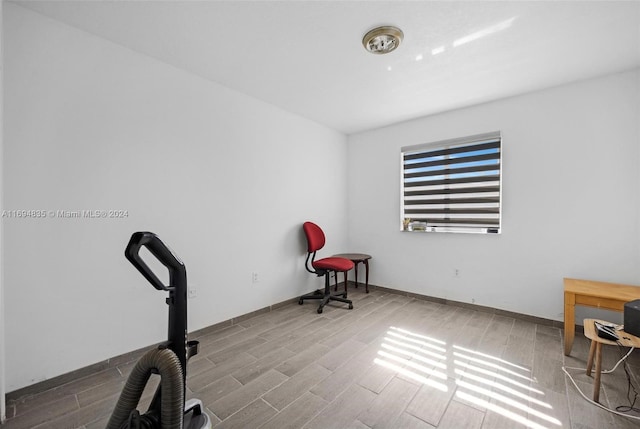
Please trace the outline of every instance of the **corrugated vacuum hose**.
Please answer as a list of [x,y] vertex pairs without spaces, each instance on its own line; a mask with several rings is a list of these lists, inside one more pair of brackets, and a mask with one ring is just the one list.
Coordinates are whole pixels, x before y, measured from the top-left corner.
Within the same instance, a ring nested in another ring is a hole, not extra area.
[[[184,398],[183,374],[179,359],[174,352],[166,348],[150,350],[138,361],[130,374],[108,423],[107,429],[119,429],[136,426],[141,428],[150,427],[156,427],[154,419],[160,418],[160,428],[165,429],[179,429],[183,428]],[[156,372],[161,376],[160,387],[161,402],[160,409],[160,416],[137,414],[136,407],[151,375]],[[137,424],[129,425],[137,420]]]

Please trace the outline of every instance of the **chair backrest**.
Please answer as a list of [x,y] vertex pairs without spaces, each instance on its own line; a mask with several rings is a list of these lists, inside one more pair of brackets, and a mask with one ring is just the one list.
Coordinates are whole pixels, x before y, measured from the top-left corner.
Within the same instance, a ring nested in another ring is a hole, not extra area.
[[306,222],[302,225],[307,239],[308,247],[308,252],[311,253],[315,252],[323,247],[325,243],[325,236],[321,228],[317,225],[311,222]]

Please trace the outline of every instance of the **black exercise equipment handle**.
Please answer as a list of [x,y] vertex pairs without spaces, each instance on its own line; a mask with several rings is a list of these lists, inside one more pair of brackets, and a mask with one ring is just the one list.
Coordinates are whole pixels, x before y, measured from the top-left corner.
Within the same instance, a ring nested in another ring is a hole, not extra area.
[[[154,233],[148,232],[136,232],[132,236],[125,250],[125,256],[148,281],[158,290],[168,291],[173,287],[179,286],[173,283],[174,279],[185,277],[186,271],[184,264]],[[139,252],[143,246],[147,248],[169,271],[171,284],[166,287],[162,282],[148,266],[140,256]]]

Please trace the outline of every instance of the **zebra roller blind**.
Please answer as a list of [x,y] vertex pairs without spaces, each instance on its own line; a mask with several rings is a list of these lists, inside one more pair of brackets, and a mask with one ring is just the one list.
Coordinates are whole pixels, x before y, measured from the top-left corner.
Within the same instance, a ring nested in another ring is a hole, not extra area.
[[498,131],[490,133],[402,148],[402,157],[401,227],[403,231],[446,232],[500,233],[501,224],[501,135]]

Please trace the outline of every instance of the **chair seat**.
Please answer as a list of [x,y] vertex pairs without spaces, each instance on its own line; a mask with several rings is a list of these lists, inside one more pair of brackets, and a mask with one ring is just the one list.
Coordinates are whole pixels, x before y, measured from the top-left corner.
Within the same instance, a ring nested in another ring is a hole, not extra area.
[[333,257],[328,257],[326,258],[320,259],[312,262],[312,266],[317,269],[329,270],[336,271],[349,271],[354,267],[354,263],[350,260],[345,258]]

